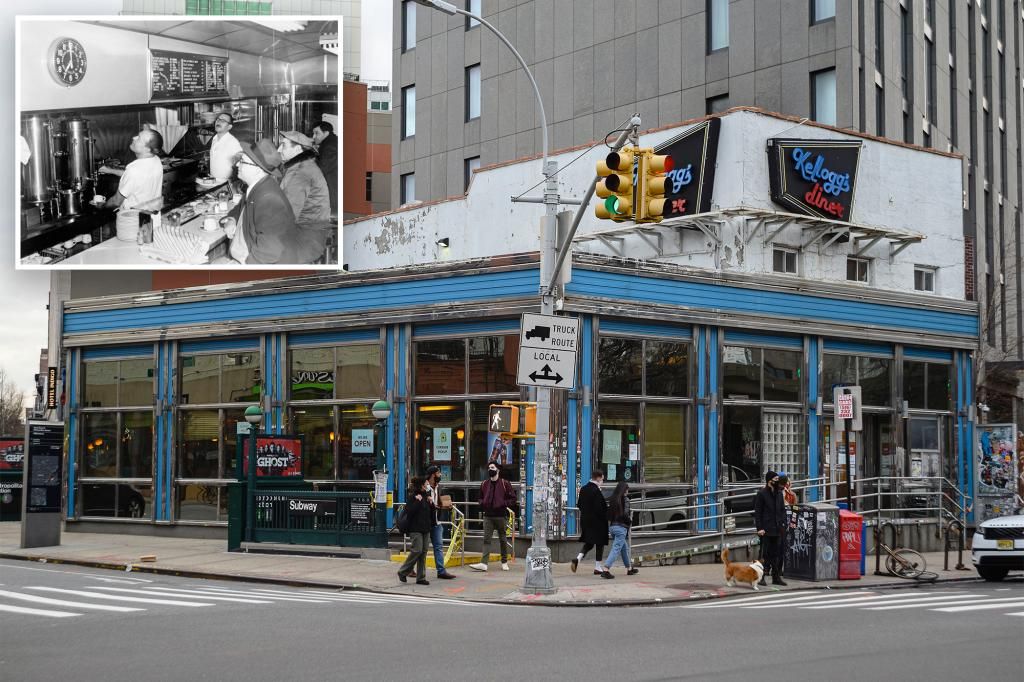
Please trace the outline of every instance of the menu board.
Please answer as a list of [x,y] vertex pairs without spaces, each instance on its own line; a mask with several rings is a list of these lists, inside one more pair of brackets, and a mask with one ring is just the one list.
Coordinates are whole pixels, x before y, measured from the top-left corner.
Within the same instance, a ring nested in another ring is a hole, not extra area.
[[228,58],[157,50],[151,50],[151,100],[168,100],[191,99],[209,97],[226,97],[228,93],[227,70]]
[[27,450],[25,480],[27,489],[26,494],[26,513],[57,513],[61,512],[64,424],[57,422],[34,422],[30,421],[28,425]]

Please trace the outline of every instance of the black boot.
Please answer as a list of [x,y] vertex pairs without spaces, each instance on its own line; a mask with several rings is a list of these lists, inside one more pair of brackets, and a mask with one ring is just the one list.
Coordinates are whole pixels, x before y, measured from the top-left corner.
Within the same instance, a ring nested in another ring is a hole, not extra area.
[[763,574],[758,584],[760,586],[767,586],[768,584],[764,575]]
[[787,583],[779,576],[775,576],[772,581],[773,586],[774,585],[787,586]]

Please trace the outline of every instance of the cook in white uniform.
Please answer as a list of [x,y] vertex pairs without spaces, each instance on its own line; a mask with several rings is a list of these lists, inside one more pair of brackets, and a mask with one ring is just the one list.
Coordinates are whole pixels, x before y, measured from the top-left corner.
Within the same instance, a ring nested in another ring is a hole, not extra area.
[[217,115],[214,124],[216,134],[210,142],[210,175],[219,180],[229,180],[232,176],[235,160],[242,151],[239,141],[229,132],[233,126],[233,116],[229,113],[223,112]]

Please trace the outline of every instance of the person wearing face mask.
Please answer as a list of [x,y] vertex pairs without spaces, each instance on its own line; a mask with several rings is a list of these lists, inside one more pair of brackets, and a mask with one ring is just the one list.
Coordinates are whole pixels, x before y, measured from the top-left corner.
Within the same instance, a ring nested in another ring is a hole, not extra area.
[[[766,485],[756,493],[754,501],[754,520],[758,535],[761,539],[766,574],[770,571],[773,577],[772,584],[786,586],[782,578],[782,541],[789,523],[783,495],[778,486],[780,476],[774,471],[768,470],[765,475]],[[760,584],[767,584],[763,576]]]
[[481,483],[479,499],[483,522],[483,541],[481,562],[470,565],[471,570],[487,571],[488,567],[492,535],[497,532],[499,542],[502,571],[510,570],[508,563],[508,548],[506,536],[506,527],[509,510],[515,510],[517,506],[515,490],[510,483],[501,477],[499,464],[492,460],[488,465],[488,479]]
[[443,526],[440,522],[440,514],[442,510],[439,488],[441,477],[441,468],[433,464],[426,470],[426,488],[434,517],[431,532],[431,543],[433,548],[435,564],[438,579],[446,580],[455,579],[456,576],[446,570],[443,546]]

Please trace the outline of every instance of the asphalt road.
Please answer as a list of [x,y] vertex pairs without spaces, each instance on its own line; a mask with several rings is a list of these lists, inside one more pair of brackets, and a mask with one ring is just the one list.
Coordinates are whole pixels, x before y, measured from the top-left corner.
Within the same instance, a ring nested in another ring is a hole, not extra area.
[[262,584],[199,580],[0,560],[0,679],[7,680],[446,680],[539,680],[543,679],[670,680],[821,680],[826,679],[965,680],[1024,679],[1024,579],[999,584],[973,583],[874,592],[858,590],[760,593],[690,604],[624,608],[473,605],[441,599],[285,587]]

